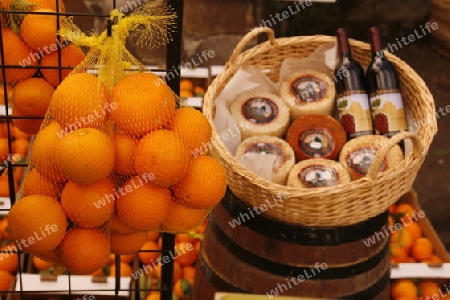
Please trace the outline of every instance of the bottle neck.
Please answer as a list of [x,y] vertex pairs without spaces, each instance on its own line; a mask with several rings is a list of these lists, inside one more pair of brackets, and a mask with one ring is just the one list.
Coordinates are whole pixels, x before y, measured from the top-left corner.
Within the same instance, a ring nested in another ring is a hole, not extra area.
[[385,60],[384,52],[381,44],[381,40],[378,28],[376,27],[371,27],[369,30],[371,48],[372,54],[372,58],[375,60]]
[[346,57],[351,58],[351,51],[346,31],[344,28],[338,28],[336,32],[337,43],[338,51],[340,57]]

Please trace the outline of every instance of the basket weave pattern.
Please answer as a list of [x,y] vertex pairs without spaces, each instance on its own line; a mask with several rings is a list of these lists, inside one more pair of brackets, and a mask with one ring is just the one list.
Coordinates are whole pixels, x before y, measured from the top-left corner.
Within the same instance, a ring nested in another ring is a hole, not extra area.
[[[294,188],[276,184],[263,179],[245,168],[229,153],[217,131],[213,128],[213,135],[210,150],[211,155],[220,161],[226,169],[229,187],[233,193],[251,207],[260,205],[267,200],[271,201],[282,193],[288,193],[289,198],[264,212],[265,216],[284,222],[306,226],[345,226],[358,223],[383,212],[401,196],[410,190],[427,152],[437,129],[434,102],[431,93],[421,78],[404,62],[394,55],[387,53],[387,57],[397,69],[406,108],[416,121],[424,120],[424,126],[418,126],[418,135],[409,132],[400,133],[390,139],[388,145],[379,151],[366,177],[349,183],[331,187],[308,189]],[[279,72],[282,61],[289,56],[299,58],[307,56],[323,43],[336,41],[334,37],[321,35],[292,37],[275,39],[273,31],[269,28],[261,28],[247,34],[236,47],[224,69],[213,81],[205,95],[203,111],[212,125],[215,109],[214,101],[238,69],[254,66],[271,71],[266,75],[274,81],[278,80]],[[410,138],[414,145],[413,150],[400,164],[382,173],[377,174],[380,165],[389,149],[404,138]],[[366,43],[350,39],[353,57],[363,65],[369,64],[371,60],[370,46]],[[267,33],[269,40],[245,51],[246,45],[261,32]]]

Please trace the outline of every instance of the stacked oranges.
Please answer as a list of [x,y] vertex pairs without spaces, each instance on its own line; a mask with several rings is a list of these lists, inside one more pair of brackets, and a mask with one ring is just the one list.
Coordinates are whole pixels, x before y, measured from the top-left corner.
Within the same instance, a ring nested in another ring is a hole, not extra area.
[[0,249],[0,295],[5,295],[10,288],[14,278],[14,274],[19,266],[19,255],[15,250],[13,244],[9,242],[9,235],[6,229],[8,222],[7,218],[2,218],[4,219],[0,219],[0,241],[3,245]]
[[393,300],[408,300],[431,299],[437,299],[435,300],[444,299],[448,294],[447,289],[447,285],[443,285],[439,284],[437,280],[427,279],[398,279],[392,281],[391,286],[391,296]]
[[401,229],[395,231],[391,234],[390,245],[391,257],[391,261],[393,264],[402,263],[442,263],[442,259],[434,253],[434,248],[432,243],[429,238],[423,236],[422,230],[418,222],[417,213],[418,213],[412,205],[408,203],[399,203],[390,206],[389,209],[390,214],[389,219],[389,225],[395,227],[396,224],[400,224],[401,226],[396,225]]
[[[0,73],[0,79],[7,83],[7,88],[12,90],[11,98],[13,111],[13,116],[22,117],[27,116],[27,118],[18,118],[12,121],[23,132],[33,135],[37,133],[42,123],[42,118],[46,112],[55,87],[70,73],[72,68],[79,64],[84,59],[85,55],[81,48],[61,39],[57,35],[57,11],[64,12],[65,7],[62,1],[57,2],[52,0],[40,0],[20,1],[4,0],[0,2],[0,6],[3,11],[0,16],[3,23],[2,32],[3,47],[0,51],[4,54],[2,64],[14,66],[6,69],[4,79]],[[23,10],[26,15],[20,19],[18,14],[8,13],[9,10]],[[61,72],[57,68],[59,64],[61,58]],[[61,16],[58,22],[64,21]]]

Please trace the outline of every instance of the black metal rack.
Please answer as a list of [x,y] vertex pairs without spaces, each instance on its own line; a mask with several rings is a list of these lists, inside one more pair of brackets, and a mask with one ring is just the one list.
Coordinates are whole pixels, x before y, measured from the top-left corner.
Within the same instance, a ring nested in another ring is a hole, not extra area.
[[[159,72],[168,74],[170,72],[177,75],[166,83],[178,96],[180,93],[180,71],[182,42],[183,20],[183,0],[166,0],[167,4],[173,8],[177,15],[175,31],[171,35],[172,39],[167,46],[166,55],[166,69],[152,69],[151,71],[155,73]],[[21,66],[0,64],[3,80],[5,115],[0,115],[0,122],[7,122],[8,150],[9,153],[13,153],[11,125],[13,119],[43,119],[45,116],[13,116],[8,113],[8,105],[6,77],[6,70],[9,68],[24,68]],[[161,300],[172,300],[173,259],[169,262],[161,267],[161,285],[159,290],[161,295]],[[9,196],[10,196],[11,206],[16,202],[16,189],[13,174],[15,168],[28,168],[28,163],[13,163],[9,160],[0,162],[5,163],[4,167],[0,173],[7,172],[8,176]],[[139,291],[146,291],[139,288],[138,279],[127,289],[121,289],[120,284],[120,272],[116,272],[115,283],[115,290],[108,290],[115,293],[114,299],[118,299],[120,291],[130,291],[130,295],[134,295],[133,300],[141,300]],[[175,235],[163,232],[162,237],[162,254],[174,251],[175,241]],[[18,256],[19,262],[19,267],[16,276],[20,278],[25,271],[29,263],[30,258],[28,254],[23,254]],[[38,292],[21,291],[10,291],[8,294],[0,295],[0,299],[18,299],[22,300],[26,294],[31,293],[37,294]],[[109,15],[82,13],[58,12],[53,15],[92,17],[99,17],[107,19]],[[77,296],[81,299],[95,299],[89,296],[84,296],[74,295],[71,286],[69,273],[69,288],[64,294],[63,298],[72,299]],[[58,56],[59,66],[50,68],[60,70],[60,79],[62,76],[62,70],[68,67],[61,67],[61,50],[58,46]],[[3,38],[0,30],[0,49],[4,50]],[[120,261],[120,256],[116,254],[115,261],[118,266]],[[4,62],[4,51],[1,51],[0,62]],[[61,295],[61,291],[46,291],[46,293],[57,292],[55,295]],[[24,13],[20,11],[9,11],[7,12],[13,14]],[[116,0],[111,0],[113,4],[113,8],[117,8]],[[7,213],[10,209],[0,209],[0,212]],[[81,291],[84,292],[94,294],[96,290],[86,291]],[[57,7],[58,9],[58,0],[55,0]],[[59,27],[59,17],[56,25]],[[145,3],[149,1],[143,2],[139,1],[136,3]]]

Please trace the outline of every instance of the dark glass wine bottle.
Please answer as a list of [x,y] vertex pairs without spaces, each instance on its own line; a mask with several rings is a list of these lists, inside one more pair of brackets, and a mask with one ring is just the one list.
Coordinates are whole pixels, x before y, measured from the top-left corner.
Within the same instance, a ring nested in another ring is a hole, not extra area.
[[381,45],[381,41],[379,31],[377,27],[371,27],[369,30],[372,53],[372,60],[367,70],[366,75],[369,95],[370,99],[374,128],[376,134],[382,135],[390,137],[403,130],[406,131],[408,129],[402,96],[399,89],[399,85],[395,69],[391,62],[385,56]]
[[347,134],[348,139],[363,135],[369,135],[373,134],[373,130],[369,98],[366,89],[364,71],[359,63],[353,59],[346,31],[343,27],[336,30],[337,43],[338,45],[339,60],[335,69],[334,74],[336,90],[336,97],[337,109],[339,113],[339,119]]

